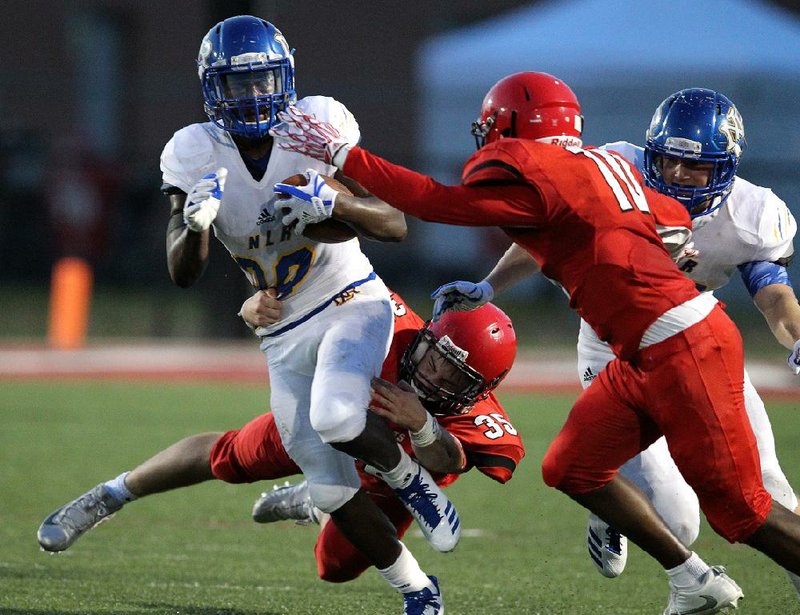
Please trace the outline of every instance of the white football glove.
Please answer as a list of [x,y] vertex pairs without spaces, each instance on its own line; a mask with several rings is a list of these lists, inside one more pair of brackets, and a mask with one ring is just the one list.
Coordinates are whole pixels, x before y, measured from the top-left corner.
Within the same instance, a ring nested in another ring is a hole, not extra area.
[[469,311],[477,308],[491,301],[494,295],[494,291],[490,283],[486,280],[476,283],[465,281],[456,281],[441,286],[432,293],[431,298],[435,300],[433,311],[433,321],[438,320],[447,310],[462,311]]
[[794,344],[793,349],[787,360],[788,365],[795,375],[800,375],[800,340],[797,340]]
[[221,167],[214,172],[207,174],[194,185],[187,196],[183,212],[184,221],[191,231],[200,232],[207,230],[211,225],[218,213],[227,175],[227,168]]
[[307,225],[323,221],[331,217],[338,192],[326,184],[318,172],[309,168],[305,173],[308,182],[303,186],[298,186],[282,183],[274,184],[273,191],[277,194],[289,195],[289,199],[279,201],[278,206],[289,211],[282,217],[282,223],[287,226],[297,221],[294,229],[295,235],[301,235]]
[[314,116],[304,113],[292,105],[278,113],[279,122],[270,131],[271,136],[278,138],[277,144],[281,149],[294,151],[335,166],[342,170],[349,150],[357,143],[352,143],[335,127],[329,123],[317,120]]

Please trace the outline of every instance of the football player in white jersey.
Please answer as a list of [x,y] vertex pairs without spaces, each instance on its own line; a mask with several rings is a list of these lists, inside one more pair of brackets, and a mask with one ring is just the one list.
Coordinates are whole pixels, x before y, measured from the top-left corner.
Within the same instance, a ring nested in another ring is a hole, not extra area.
[[[426,575],[398,538],[391,522],[362,490],[352,457],[368,463],[395,490],[435,550],[450,551],[457,545],[461,526],[455,509],[427,472],[400,448],[386,422],[368,411],[371,379],[379,374],[392,337],[393,317],[389,293],[354,239],[337,243],[316,243],[303,234],[305,222],[283,214],[274,186],[292,175],[306,173],[306,186],[284,186],[284,191],[323,209],[337,201],[358,200],[330,189],[318,175],[335,175],[336,167],[275,147],[269,132],[279,111],[296,102],[293,55],[282,34],[270,23],[254,16],[236,16],[216,24],[202,40],[197,63],[209,122],[189,125],[175,133],[162,152],[163,191],[170,196],[171,212],[166,236],[169,273],[176,284],[187,288],[200,278],[207,261],[211,227],[255,288],[281,300],[281,320],[256,330],[269,368],[272,408],[284,447],[307,477],[311,499],[404,597],[404,614],[434,615],[443,611],[437,578]],[[327,120],[350,138],[359,140],[358,124],[347,109],[331,98],[315,96],[296,101],[297,106]],[[403,215],[385,205],[382,215],[352,225],[368,236],[397,242],[406,232]]]
[[[636,164],[651,187],[682,202],[692,218],[693,250],[679,253],[678,266],[704,290],[710,292],[727,284],[737,269],[757,308],[762,312],[777,341],[791,352],[787,362],[795,374],[800,373],[800,309],[786,269],[791,259],[796,223],[786,204],[769,189],[755,185],[735,175],[744,144],[744,128],[740,114],[731,101],[722,94],[703,88],[689,88],[672,94],[659,105],[648,128],[644,148],[620,141],[602,147],[618,152]],[[673,531],[687,546],[697,538],[700,522],[697,497],[681,476],[670,455],[663,437],[622,467],[621,472],[641,488]],[[478,284],[461,281],[445,285],[435,292],[437,312],[446,309],[467,309],[484,303],[519,280],[538,271],[538,267],[523,250],[512,246],[491,273]],[[744,378],[746,408],[758,445],[765,487],[776,500],[798,513],[798,500],[778,462],[773,434],[764,405],[745,371]],[[627,539],[592,514],[587,527],[588,552],[600,572],[610,578],[618,576],[626,565]],[[578,374],[584,389],[615,355],[587,324],[582,321],[578,344]],[[800,579],[789,574],[796,589],[800,595]]]

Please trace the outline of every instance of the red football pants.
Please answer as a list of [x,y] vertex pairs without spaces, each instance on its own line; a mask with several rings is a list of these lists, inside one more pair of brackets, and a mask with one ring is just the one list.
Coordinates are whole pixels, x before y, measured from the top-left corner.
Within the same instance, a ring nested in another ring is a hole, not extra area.
[[714,530],[731,542],[742,542],[761,526],[770,510],[772,499],[763,486],[756,442],[745,410],[743,394],[743,353],[740,333],[718,305],[704,320],[659,343],[639,351],[631,362],[613,360],[576,401],[562,429],[545,455],[542,468],[545,483],[569,494],[586,493],[600,488],[609,482],[623,463],[646,448],[662,434],[666,436],[670,452],[686,481],[697,493],[701,508]]
[[[272,413],[257,417],[240,429],[225,432],[213,446],[210,457],[212,472],[217,479],[231,483],[244,483],[282,478],[301,473],[300,468],[293,462],[284,449]],[[354,579],[371,566],[369,560],[349,542],[333,523],[327,523],[319,534],[315,549],[318,573],[323,580],[334,582],[344,582]],[[399,500],[393,496],[371,493],[371,498],[388,517],[397,530],[398,537],[402,537],[412,522],[412,518]]]

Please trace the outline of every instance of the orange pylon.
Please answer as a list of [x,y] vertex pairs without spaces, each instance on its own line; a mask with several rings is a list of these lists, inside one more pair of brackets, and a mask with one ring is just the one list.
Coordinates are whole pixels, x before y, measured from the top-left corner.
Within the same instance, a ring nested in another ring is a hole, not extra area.
[[58,349],[76,349],[84,346],[88,329],[89,312],[93,281],[93,271],[88,262],[82,258],[72,257],[64,257],[57,261],[52,270],[48,340],[51,347]]

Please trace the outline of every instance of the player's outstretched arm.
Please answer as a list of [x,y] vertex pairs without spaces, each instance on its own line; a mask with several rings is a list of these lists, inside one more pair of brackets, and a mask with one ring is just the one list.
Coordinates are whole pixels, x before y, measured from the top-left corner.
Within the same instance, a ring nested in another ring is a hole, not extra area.
[[352,227],[361,235],[369,239],[386,242],[398,242],[404,240],[407,234],[407,226],[404,214],[384,201],[366,191],[358,182],[344,175],[339,170],[334,177],[351,190],[353,197],[342,195],[337,202],[337,206],[333,212],[332,217],[346,223]]
[[465,457],[459,441],[439,425],[435,419],[422,405],[417,394],[409,385],[401,381],[398,386],[380,378],[372,378],[372,398],[369,410],[408,430],[415,455],[420,464],[430,471],[445,473],[461,473],[465,467]]
[[540,266],[530,254],[516,243],[512,243],[485,279],[493,288],[495,296],[500,294],[520,282],[524,279],[534,275],[540,271]]
[[493,298],[526,278],[536,274],[541,270],[537,262],[522,248],[513,242],[508,249],[485,279],[477,283],[462,281],[457,281],[446,284],[436,289],[431,297],[435,302],[433,312],[433,319],[437,320],[445,312],[450,310],[463,311],[475,309],[493,300]]

